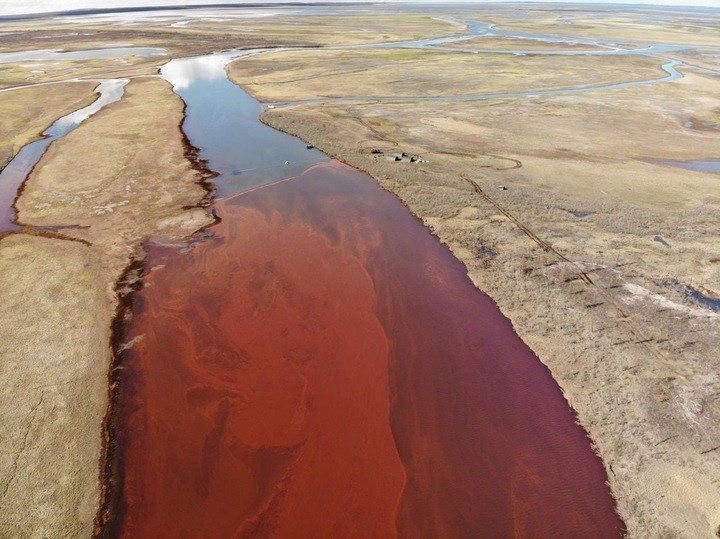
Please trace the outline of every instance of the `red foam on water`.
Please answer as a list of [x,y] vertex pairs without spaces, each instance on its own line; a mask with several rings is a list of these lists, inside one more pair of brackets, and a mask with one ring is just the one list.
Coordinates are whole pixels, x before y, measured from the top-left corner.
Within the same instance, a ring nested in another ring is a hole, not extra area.
[[549,372],[513,331],[492,300],[474,288],[461,265],[395,197],[381,190],[370,177],[343,165],[332,163],[313,167],[298,178],[217,202],[216,208],[223,220],[211,229],[215,236],[190,250],[166,246],[149,246],[147,285],[138,296],[126,339],[142,338],[123,355],[116,418],[121,473],[116,532],[131,537],[183,536],[384,537],[399,535],[416,537],[519,536],[552,537],[618,537],[623,529],[607,487],[604,469]]

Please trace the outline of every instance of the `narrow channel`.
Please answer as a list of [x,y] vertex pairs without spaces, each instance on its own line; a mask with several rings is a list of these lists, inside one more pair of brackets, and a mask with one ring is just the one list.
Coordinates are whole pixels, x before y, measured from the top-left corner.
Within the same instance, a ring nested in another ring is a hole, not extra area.
[[514,92],[487,93],[456,95],[418,96],[355,96],[302,99],[275,103],[276,106],[301,105],[309,105],[329,103],[358,103],[362,102],[391,104],[395,103],[420,102],[472,102],[511,98],[557,96],[555,95],[574,95],[602,91],[609,91],[673,81],[682,78],[683,74],[675,68],[683,63],[678,60],[670,60],[659,66],[667,74],[663,77],[648,79],[641,79],[615,83],[591,85],[579,85],[559,88],[539,89],[533,89]]
[[238,52],[171,61],[161,72],[187,104],[184,132],[215,173],[217,225],[181,244],[147,243],[142,289],[135,295],[130,317],[121,332],[114,374],[118,392],[112,416],[111,506],[101,515],[99,536],[439,536],[620,537],[624,529],[606,482],[605,469],[548,369],[521,340],[492,300],[473,286],[464,267],[398,200],[365,174],[330,159],[300,141],[259,122],[262,106],[226,79],[224,67]]
[[106,106],[121,99],[129,79],[108,79],[100,82],[94,92],[100,95],[93,103],[58,119],[42,134],[42,138],[24,146],[0,173],[0,233],[16,231],[22,228],[16,221],[15,201],[24,183],[51,143],[72,131],[88,118],[96,113]]

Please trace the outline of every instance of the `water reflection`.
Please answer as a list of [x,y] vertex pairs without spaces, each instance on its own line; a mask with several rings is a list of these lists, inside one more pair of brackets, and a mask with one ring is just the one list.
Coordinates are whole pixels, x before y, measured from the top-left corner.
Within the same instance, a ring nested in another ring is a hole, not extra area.
[[193,83],[201,80],[210,81],[220,80],[226,78],[225,66],[232,60],[238,58],[251,55],[251,52],[245,52],[229,51],[205,56],[187,58],[174,60],[165,65],[161,69],[161,73],[164,78],[171,83],[176,91],[186,89]]
[[300,140],[273,129],[257,121],[263,106],[227,78],[225,67],[231,60],[260,52],[235,50],[204,56],[172,60],[161,69],[161,76],[172,84],[176,93],[182,97],[189,109],[183,128],[192,143],[200,149],[200,158],[209,162],[218,176],[215,180],[218,196],[222,197],[298,174],[311,165],[329,159],[319,151],[309,148]]
[[720,173],[720,160],[689,160],[685,161],[681,160],[650,160],[650,162],[659,165],[701,172],[712,173]]

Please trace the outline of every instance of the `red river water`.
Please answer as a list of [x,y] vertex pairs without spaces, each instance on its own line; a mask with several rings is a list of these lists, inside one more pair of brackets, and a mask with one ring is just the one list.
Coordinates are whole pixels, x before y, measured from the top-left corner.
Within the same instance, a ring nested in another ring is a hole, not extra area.
[[397,199],[364,174],[334,161],[313,166],[295,178],[217,201],[215,208],[222,220],[211,229],[212,236],[193,245],[147,245],[145,287],[137,294],[123,340],[135,344],[119,355],[118,392],[113,422],[117,444],[117,497],[106,535],[137,537],[619,537],[624,529],[609,491],[604,468],[549,371],[518,336],[492,300],[473,286],[463,266]]

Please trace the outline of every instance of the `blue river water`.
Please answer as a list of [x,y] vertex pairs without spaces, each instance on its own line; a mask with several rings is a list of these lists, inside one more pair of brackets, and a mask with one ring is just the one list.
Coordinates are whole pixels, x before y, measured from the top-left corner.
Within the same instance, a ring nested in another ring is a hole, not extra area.
[[328,159],[323,153],[308,147],[302,141],[271,128],[257,121],[262,109],[262,105],[229,80],[225,71],[226,64],[232,60],[253,53],[248,51],[228,51],[210,55],[172,60],[162,68],[161,73],[187,105],[188,109],[183,129],[193,144],[197,141],[212,141],[200,145],[200,158],[211,163],[213,170],[221,176],[216,182],[217,195],[222,197],[263,184],[298,174],[313,164]]
[[[219,196],[298,173],[310,165],[327,157],[293,137],[289,137],[257,122],[235,122],[237,118],[256,117],[263,106],[226,78],[225,66],[232,60],[246,55],[268,51],[226,51],[200,57],[172,60],[162,68],[162,76],[171,83],[189,107],[203,107],[197,114],[189,114],[183,127],[189,137],[205,140],[215,139],[212,145],[201,149],[200,158],[213,162],[216,172],[223,176],[223,182],[216,182]],[[466,25],[467,34],[411,41],[350,46],[341,48],[414,48],[470,53],[568,55],[642,55],[661,59],[665,53],[689,49],[694,45],[670,44],[620,44],[613,40],[594,39],[541,34],[501,29],[492,24],[467,19],[450,19]],[[63,136],[104,106],[121,98],[127,80],[108,80],[101,83],[97,90],[101,97],[92,105],[60,119],[43,133],[43,138],[24,147],[0,174],[0,232],[15,229],[13,202],[27,176],[52,142]],[[379,97],[353,96],[295,101],[291,104],[334,102],[375,102],[396,103],[425,101],[448,102],[481,101],[495,99],[577,94],[620,89],[676,80],[684,76],[676,68],[683,63],[678,60],[665,58],[662,68],[667,75],[654,78],[616,83],[518,91],[447,96],[389,96]],[[0,54],[0,62],[101,59],[127,56],[157,56],[166,54],[165,49],[134,47],[108,47],[81,51],[33,50]],[[497,50],[445,47],[450,42],[457,43],[481,36],[491,36],[525,40],[529,48],[518,50]],[[709,159],[696,161],[660,161],[656,164],[712,173],[720,172],[720,160]],[[585,50],[532,50],[532,44],[538,42],[566,43],[589,47]],[[216,99],[192,99],[193,95],[212,94]],[[422,8],[422,12],[433,12],[437,7],[427,6]],[[362,7],[350,8],[362,12]]]

